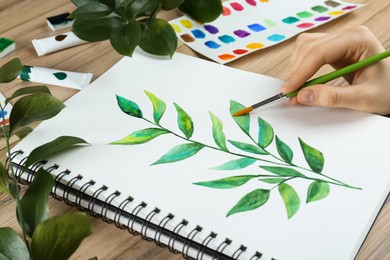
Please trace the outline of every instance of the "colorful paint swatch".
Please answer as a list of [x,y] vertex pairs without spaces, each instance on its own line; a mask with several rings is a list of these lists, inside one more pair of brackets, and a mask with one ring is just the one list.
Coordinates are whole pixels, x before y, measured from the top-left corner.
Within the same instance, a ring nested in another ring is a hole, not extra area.
[[226,44],[229,43],[235,42],[235,39],[232,37],[228,35],[223,35],[219,37],[218,37],[220,41],[221,41]]
[[72,27],[74,20],[74,19],[67,17],[71,14],[68,12],[49,17],[46,19],[49,27],[52,31],[55,31]]
[[[9,124],[9,119],[11,109],[12,111],[12,106],[9,102],[4,108],[4,112],[3,114],[0,110],[0,127],[1,127],[4,125],[2,124],[7,125]],[[0,103],[2,107],[5,105],[5,97],[0,92]],[[4,117],[4,121],[3,119]]]
[[208,48],[215,49],[219,48],[221,45],[213,41],[206,41],[205,44]]
[[262,31],[266,29],[265,27],[257,23],[253,23],[255,24],[251,24],[247,26],[248,28],[254,32],[258,32]]
[[331,21],[344,14],[363,6],[362,4],[352,4],[345,1],[347,0],[289,0],[287,5],[285,0],[227,0],[222,2],[223,10],[222,15],[218,17],[215,21],[205,23],[201,23],[188,16],[183,16],[175,19],[170,22],[176,33],[178,38],[191,48],[205,56],[222,64],[226,63],[253,52],[282,42],[300,33],[323,24]]
[[234,34],[241,38],[244,38],[250,35],[250,33],[244,30],[236,30],[235,29]]

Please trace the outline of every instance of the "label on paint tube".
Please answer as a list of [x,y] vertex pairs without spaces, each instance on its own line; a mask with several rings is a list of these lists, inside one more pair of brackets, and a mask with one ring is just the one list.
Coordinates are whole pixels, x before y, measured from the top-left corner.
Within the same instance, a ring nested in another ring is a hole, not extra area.
[[22,71],[19,76],[20,79],[26,81],[59,86],[71,88],[78,89],[80,90],[89,85],[93,75],[92,73],[85,73],[66,71],[48,68],[24,65]]
[[66,33],[60,34],[58,35],[45,38],[37,39],[32,40],[32,43],[39,57],[40,56],[41,56],[54,52],[71,47],[86,43],[86,41],[84,41],[79,38],[72,32],[68,32]]

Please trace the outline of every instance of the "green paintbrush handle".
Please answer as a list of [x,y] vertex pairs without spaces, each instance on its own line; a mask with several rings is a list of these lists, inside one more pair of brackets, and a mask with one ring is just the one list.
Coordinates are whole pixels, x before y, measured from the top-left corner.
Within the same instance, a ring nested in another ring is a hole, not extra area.
[[332,72],[321,76],[317,78],[308,81],[300,87],[294,91],[289,93],[286,93],[285,96],[290,97],[297,95],[300,90],[308,86],[310,86],[318,84],[323,84],[330,81],[347,74],[366,67],[381,60],[390,56],[390,50],[386,50],[386,51],[370,57],[361,61],[355,63],[348,66]]

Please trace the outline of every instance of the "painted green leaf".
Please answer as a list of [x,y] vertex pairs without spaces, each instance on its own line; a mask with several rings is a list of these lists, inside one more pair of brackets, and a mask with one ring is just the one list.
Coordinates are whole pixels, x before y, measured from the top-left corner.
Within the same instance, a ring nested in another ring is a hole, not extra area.
[[242,169],[251,165],[255,162],[256,162],[256,159],[250,158],[239,158],[241,159],[232,160],[228,162],[216,167],[212,167],[211,169],[216,170],[233,170]]
[[247,152],[255,154],[257,154],[265,155],[270,154],[269,153],[261,148],[260,147],[245,143],[231,140],[228,140],[232,145],[241,150]]
[[144,91],[151,101],[152,102],[153,108],[154,113],[153,114],[154,120],[157,124],[161,121],[160,120],[165,112],[166,108],[166,106],[165,102],[150,92],[145,90],[146,91]]
[[127,56],[131,57],[135,49],[138,44],[141,34],[141,29],[140,24],[136,21],[131,20],[126,23],[119,26],[113,28],[110,36],[110,40],[111,44],[116,51],[121,54]]
[[23,229],[31,238],[37,225],[48,218],[48,198],[50,191],[54,184],[54,179],[50,173],[41,168],[40,168],[36,174],[31,184],[28,188],[23,197],[18,203],[21,210],[20,214],[18,218]]
[[151,165],[154,165],[168,163],[170,163],[180,161],[188,158],[194,155],[198,152],[203,148],[204,148],[204,145],[196,143],[186,143],[188,144],[184,144],[178,145],[173,148],[164,155],[158,160]]
[[23,66],[19,58],[14,58],[3,65],[0,69],[0,83],[7,83],[12,81],[19,75],[22,70]]
[[324,157],[322,153],[318,150],[312,147],[305,143],[302,139],[298,138],[300,143],[301,148],[304,154],[304,156],[309,166],[313,171],[317,173],[321,173],[323,169],[324,163]]
[[169,23],[163,19],[152,19],[147,23],[145,28],[142,32],[140,40],[139,45],[141,49],[148,53],[156,55],[167,56],[172,57],[177,47],[177,37],[175,31]]
[[25,95],[39,93],[44,93],[51,94],[50,90],[45,86],[33,86],[29,87],[21,88],[15,91],[10,97],[5,100],[5,104],[8,104],[12,99]]
[[117,102],[121,110],[125,113],[131,116],[139,118],[142,118],[143,116],[142,112],[137,104],[132,101],[125,98],[117,95],[116,98],[117,98]]
[[8,174],[2,162],[0,160],[0,192],[6,193],[7,194],[11,196],[13,196],[12,195],[9,189],[9,179]]
[[256,189],[242,197],[234,207],[227,213],[227,217],[233,214],[241,212],[253,210],[263,205],[268,201],[270,194],[270,190],[260,189]]
[[179,7],[179,9],[189,15],[196,20],[200,21],[201,22],[210,22],[216,19],[222,12],[222,5],[221,0],[196,0],[198,1],[190,0],[185,0]]
[[258,132],[258,145],[259,143],[260,147],[265,148],[271,144],[273,140],[274,136],[274,132],[272,127],[269,123],[264,120],[260,118],[258,118],[258,128],[259,126]]
[[112,29],[118,26],[120,26],[126,23],[124,19],[118,16],[112,15],[96,19],[76,19],[72,25],[73,31],[79,38],[86,41],[93,42],[108,40],[111,35]]
[[261,168],[268,171],[283,177],[305,177],[305,175],[294,169],[285,167],[273,166],[258,166]]
[[[247,114],[245,115],[234,117],[232,117],[234,120],[243,131],[248,135],[249,135],[250,127],[250,116]],[[230,114],[234,114],[236,112],[241,110],[245,108],[245,106],[233,100],[230,100]]]
[[293,152],[289,146],[287,144],[280,140],[278,136],[276,134],[275,138],[277,150],[282,159],[286,162],[290,164],[292,162],[293,156]]
[[111,8],[106,5],[102,4],[98,2],[92,2],[88,4],[81,6],[74,11],[69,15],[69,18],[80,19],[94,19],[104,17],[112,13],[113,11]]
[[307,192],[307,196],[306,203],[307,203],[315,201],[320,200],[328,196],[330,192],[330,187],[328,183],[321,181],[315,181],[310,184],[310,185]]
[[38,93],[30,95],[24,96],[17,100],[14,105],[11,111],[10,118],[10,130],[9,130],[11,134],[19,127],[25,126],[33,122],[45,120],[53,117],[59,113],[65,106],[60,100],[53,96],[49,94],[45,93]]
[[69,259],[78,247],[84,238],[92,234],[92,224],[89,218],[85,213],[79,212],[72,212],[53,217],[52,217],[38,225],[32,237],[31,245],[32,259]]
[[47,143],[35,148],[29,155],[25,163],[25,168],[26,168],[38,161],[45,159],[54,154],[65,150],[68,149],[73,146],[80,144],[87,144],[87,142],[83,139],[77,137],[69,136],[61,136]]
[[177,119],[178,125],[179,128],[186,137],[188,139],[190,139],[191,138],[194,131],[194,127],[193,122],[191,118],[178,104],[174,103],[174,105],[177,111],[178,115]]
[[260,181],[265,182],[271,184],[278,184],[285,180],[284,178],[263,178],[259,179]]
[[145,129],[136,131],[125,137],[117,141],[112,142],[111,144],[118,144],[127,145],[140,144],[145,143],[161,135],[169,133],[167,130],[158,128],[149,128]]
[[12,229],[8,227],[0,227],[0,259],[5,260],[17,259],[20,260],[30,260],[30,256],[27,248],[25,243],[19,235]]
[[299,210],[300,204],[300,199],[296,191],[289,185],[285,183],[281,183],[278,187],[279,192],[284,202],[287,213],[288,219],[292,218],[297,212]]
[[222,150],[227,151],[228,151],[228,149],[226,145],[226,137],[223,131],[223,125],[222,121],[211,112],[209,112],[211,118],[212,124],[212,129],[213,137],[215,142]]
[[233,176],[225,178],[209,181],[192,183],[194,184],[207,187],[221,189],[226,189],[235,188],[241,186],[246,183],[250,180],[257,177],[257,175],[244,175],[240,176]]

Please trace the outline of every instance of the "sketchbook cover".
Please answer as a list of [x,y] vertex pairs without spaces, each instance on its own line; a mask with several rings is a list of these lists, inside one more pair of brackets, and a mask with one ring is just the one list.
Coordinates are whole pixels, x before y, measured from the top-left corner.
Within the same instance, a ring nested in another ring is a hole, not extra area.
[[[185,237],[198,225],[203,230],[192,239],[200,243],[213,231],[218,236],[208,244],[214,249],[227,238],[233,242],[223,252],[229,255],[242,245],[247,248],[240,259],[248,259],[258,251],[266,259],[354,259],[389,192],[390,184],[388,149],[390,145],[390,120],[384,117],[349,110],[289,105],[286,100],[258,109],[237,123],[231,116],[231,107],[247,106],[280,92],[281,80],[236,69],[176,53],[171,61],[136,53],[133,58],[125,57],[94,82],[67,101],[65,109],[56,117],[42,123],[12,150],[24,150],[25,156],[34,148],[61,135],[72,135],[85,139],[90,145],[72,149],[47,159],[47,167],[57,163],[60,170],[71,170],[71,176],[62,178],[63,183],[80,174],[85,182],[93,179],[96,183],[85,192],[90,194],[105,184],[109,189],[100,196],[118,191],[122,194],[111,203],[116,205],[129,196],[135,199],[133,204],[146,203],[145,215],[156,207],[162,211],[152,220],[157,223],[170,212],[175,216],[167,228],[173,228],[184,219],[189,224],[179,231]],[[110,144],[125,139],[136,144]],[[121,101],[128,115],[118,107],[117,95]]]

